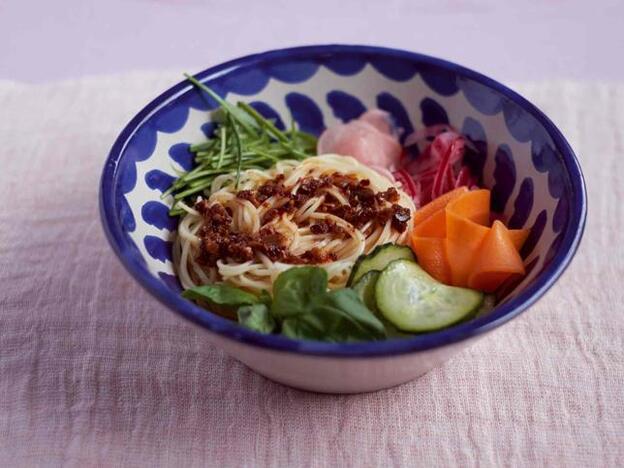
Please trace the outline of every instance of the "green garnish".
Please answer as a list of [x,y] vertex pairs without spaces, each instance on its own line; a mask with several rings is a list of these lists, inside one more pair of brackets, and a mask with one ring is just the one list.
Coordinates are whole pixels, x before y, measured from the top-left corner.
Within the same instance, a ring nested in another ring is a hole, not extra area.
[[388,327],[364,304],[353,289],[347,288],[328,291],[328,274],[323,268],[307,266],[292,268],[279,274],[273,286],[273,297],[265,290],[258,296],[226,284],[215,284],[200,286],[184,291],[183,296],[188,299],[199,300],[209,305],[212,310],[218,309],[230,316],[237,316],[239,324],[262,333],[280,333],[290,338],[334,342],[349,342],[375,340],[396,336],[388,331]]
[[281,273],[274,284],[274,300],[271,311],[274,318],[281,323],[281,333],[289,338],[333,342],[351,342],[386,339],[386,331],[384,325],[365,305],[354,290],[346,288],[327,291],[327,272],[317,267],[296,267]]
[[196,166],[188,172],[182,172],[169,189],[163,194],[162,198],[172,195],[175,201],[169,215],[178,216],[186,212],[176,205],[178,201],[186,201],[192,205],[195,197],[209,190],[216,177],[225,174],[236,174],[235,187],[238,189],[242,172],[248,169],[267,169],[275,165],[278,161],[290,159],[302,160],[315,154],[317,140],[315,136],[298,130],[293,120],[288,130],[281,130],[270,120],[265,118],[248,103],[239,102],[235,105],[226,101],[205,85],[192,76],[185,74],[186,78],[195,86],[218,102],[220,107],[211,114],[218,125],[211,138],[204,142],[191,145],[189,149],[193,154]]
[[253,305],[261,302],[260,298],[253,294],[232,286],[225,284],[208,284],[199,286],[183,291],[182,296],[188,299],[195,300],[202,300],[212,304],[234,307],[245,305]]
[[242,325],[253,330],[266,334],[271,333],[276,329],[276,323],[270,312],[269,308],[266,304],[260,303],[258,304],[242,306],[238,308],[237,313],[238,322]]

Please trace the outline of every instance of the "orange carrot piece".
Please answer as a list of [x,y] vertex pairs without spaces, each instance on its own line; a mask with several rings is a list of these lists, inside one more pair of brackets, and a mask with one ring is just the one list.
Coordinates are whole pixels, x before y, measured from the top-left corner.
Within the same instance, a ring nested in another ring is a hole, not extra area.
[[508,230],[501,221],[496,221],[489,228],[490,212],[490,191],[485,189],[469,191],[465,186],[444,194],[426,205],[415,213],[411,244],[420,265],[432,276],[443,283],[472,288],[488,292],[492,292],[513,275],[525,274],[523,262],[518,252],[528,237],[529,229]]
[[485,189],[480,189],[467,192],[451,200],[446,206],[447,210],[452,211],[459,216],[464,217],[480,225],[486,226],[489,225],[490,211],[490,191]]
[[487,292],[492,292],[498,288],[507,278],[514,274],[525,274],[523,262],[508,230],[501,221],[495,221],[492,227],[485,238],[472,266],[472,272],[469,277],[467,285],[471,288],[481,290]]
[[487,293],[493,293],[506,281],[513,275],[511,273],[490,271],[491,272],[482,272],[477,274],[473,273],[469,279],[467,287]]
[[520,251],[530,232],[531,229],[525,228],[523,229],[508,229],[509,236],[517,251]]
[[415,226],[413,230],[412,236],[417,237],[423,237],[427,238],[431,237],[436,238],[444,238],[446,235],[446,214],[444,209],[441,209],[432,214],[422,222]]
[[446,253],[451,272],[452,285],[466,287],[472,266],[483,241],[488,233],[490,229],[455,213],[447,208],[446,213],[446,228],[447,232],[446,243]]
[[451,201],[461,195],[468,192],[468,187],[463,186],[446,193],[428,203],[419,209],[414,214],[413,221],[414,225],[418,225],[430,216],[446,206]]
[[441,238],[430,238],[414,237],[412,240],[412,248],[416,254],[419,265],[428,273],[433,277],[442,283],[449,284],[451,280],[451,274],[446,255],[445,246],[445,239]]

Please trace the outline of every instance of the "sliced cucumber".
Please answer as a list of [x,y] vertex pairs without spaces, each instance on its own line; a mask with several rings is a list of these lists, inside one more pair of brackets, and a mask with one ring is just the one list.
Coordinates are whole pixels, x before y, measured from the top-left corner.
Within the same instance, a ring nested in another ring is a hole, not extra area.
[[362,276],[352,287],[366,306],[370,310],[376,313],[377,312],[377,308],[375,296],[375,286],[381,271],[371,270]]
[[389,243],[376,247],[372,252],[367,255],[362,255],[358,258],[353,267],[347,283],[347,287],[353,285],[368,272],[374,270],[382,271],[387,265],[393,261],[401,259],[413,261],[416,261],[415,255],[409,247]]
[[475,317],[480,317],[488,314],[495,308],[496,302],[496,298],[494,294],[485,294],[483,301],[481,305],[475,312]]
[[483,294],[474,290],[449,286],[440,283],[430,276],[417,264],[411,261],[397,260],[386,267],[379,276],[375,288],[376,303],[382,315],[401,330],[413,332],[421,332],[437,330],[459,322],[474,313],[481,305],[483,301]]
[[382,321],[388,338],[407,338],[414,335],[400,331],[379,312],[376,302],[375,293],[376,282],[381,272],[376,270],[371,270],[362,276],[358,282],[354,285],[352,287],[370,311],[371,310]]

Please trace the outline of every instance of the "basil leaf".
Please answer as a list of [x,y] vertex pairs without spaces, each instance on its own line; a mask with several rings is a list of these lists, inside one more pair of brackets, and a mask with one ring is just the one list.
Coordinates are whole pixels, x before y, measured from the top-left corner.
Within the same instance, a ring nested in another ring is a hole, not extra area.
[[270,307],[272,303],[272,298],[269,292],[265,290],[262,290],[258,297],[258,301]]
[[253,305],[248,305],[240,307],[237,312],[238,322],[242,325],[246,327],[259,332],[269,334],[277,327],[275,321],[271,315],[268,307],[264,304],[255,304]]
[[328,281],[328,277],[327,273],[324,269],[316,267],[300,267],[289,269],[278,276],[273,287],[273,300],[272,311],[274,318],[281,319],[308,313],[308,309],[312,301],[316,298],[326,295]]
[[232,286],[225,284],[210,284],[206,285],[198,286],[184,291],[181,295],[188,299],[197,300],[201,300],[209,302],[213,304],[236,307],[243,305],[252,305],[260,302],[259,298],[253,294]]
[[286,318],[282,323],[282,334],[292,338],[336,342],[362,341],[382,339],[386,337],[384,325],[361,301],[356,293],[350,289],[337,290],[314,297],[304,313]]

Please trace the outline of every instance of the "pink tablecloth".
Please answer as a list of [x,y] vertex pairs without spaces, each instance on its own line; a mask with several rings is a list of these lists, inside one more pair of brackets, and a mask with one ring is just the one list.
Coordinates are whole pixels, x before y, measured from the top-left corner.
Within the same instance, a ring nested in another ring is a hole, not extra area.
[[624,86],[553,83],[519,87],[558,122],[581,157],[589,188],[590,214],[585,239],[572,266],[548,296],[526,314],[417,381],[387,391],[355,396],[322,396],[289,389],[262,378],[208,344],[201,329],[177,318],[136,285],[110,252],[99,223],[96,199],[99,173],[113,138],[143,102],[179,77],[175,74],[139,74],[35,86],[0,82],[0,184],[4,196],[0,216],[0,465],[139,466],[261,465],[272,466],[402,465],[492,465],[615,466],[624,464],[624,237],[624,184]]

